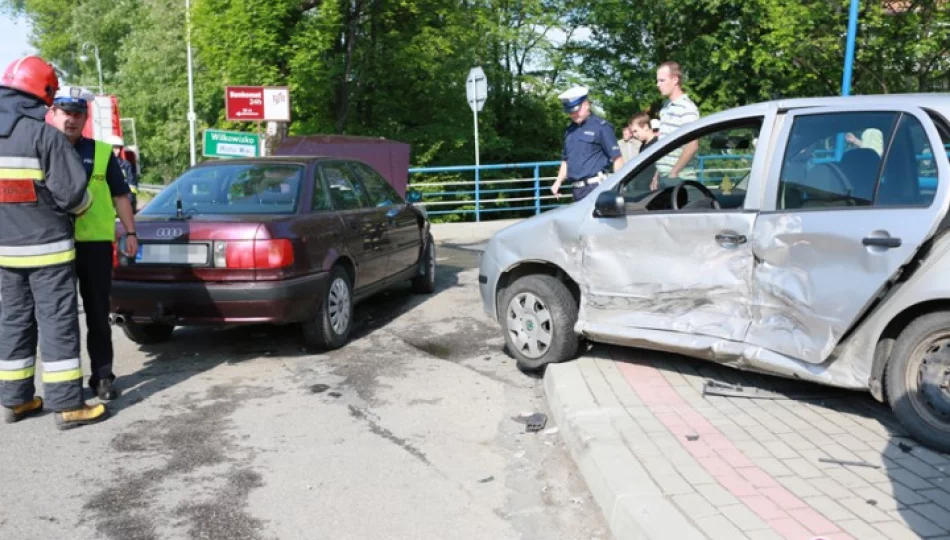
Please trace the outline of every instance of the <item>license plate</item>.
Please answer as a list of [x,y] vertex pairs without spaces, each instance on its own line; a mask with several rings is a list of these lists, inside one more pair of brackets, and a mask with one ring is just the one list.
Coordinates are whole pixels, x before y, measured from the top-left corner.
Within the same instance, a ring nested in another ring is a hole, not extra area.
[[208,261],[208,246],[203,244],[140,244],[135,259],[136,263],[145,264],[172,264],[195,265],[206,265]]

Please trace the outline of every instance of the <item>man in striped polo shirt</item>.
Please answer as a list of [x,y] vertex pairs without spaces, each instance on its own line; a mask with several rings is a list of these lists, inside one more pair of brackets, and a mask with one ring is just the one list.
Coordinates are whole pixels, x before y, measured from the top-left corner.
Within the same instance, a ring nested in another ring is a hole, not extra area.
[[[678,62],[668,61],[661,64],[657,71],[657,87],[663,97],[669,98],[660,111],[660,120],[659,137],[663,138],[680,128],[701,118],[698,109],[690,98],[682,89],[682,71]],[[683,180],[696,178],[695,168],[687,166],[698,150],[698,142],[692,141],[660,158],[656,163],[657,173],[651,185],[652,190],[673,185]]]

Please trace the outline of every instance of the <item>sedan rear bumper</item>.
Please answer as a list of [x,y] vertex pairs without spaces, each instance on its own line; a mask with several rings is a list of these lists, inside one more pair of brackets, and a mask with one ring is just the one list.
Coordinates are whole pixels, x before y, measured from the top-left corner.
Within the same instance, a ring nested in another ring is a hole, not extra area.
[[112,282],[112,312],[124,316],[125,320],[135,323],[160,323],[178,325],[216,324],[225,323],[286,323],[301,322],[315,316],[325,294],[328,273],[323,273],[281,281],[207,282],[166,282],[119,280]]

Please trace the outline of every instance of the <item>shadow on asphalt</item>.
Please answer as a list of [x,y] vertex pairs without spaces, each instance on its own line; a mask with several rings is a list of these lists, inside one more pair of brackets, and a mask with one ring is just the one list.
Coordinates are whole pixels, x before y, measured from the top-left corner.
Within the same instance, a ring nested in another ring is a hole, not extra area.
[[[305,348],[298,325],[255,325],[220,327],[178,327],[168,341],[159,344],[139,345],[139,349],[147,358],[142,368],[135,372],[117,378],[116,384],[122,391],[120,398],[110,403],[110,411],[115,413],[146,400],[155,394],[223,364],[235,364],[267,357],[306,357],[326,352]],[[413,294],[408,283],[396,285],[365,300],[355,307],[355,321],[350,340],[358,340],[385,326],[402,315],[424,304],[446,290],[459,285],[458,274],[472,265],[437,264],[435,293],[425,295]],[[113,328],[113,332],[122,332],[121,328]]]

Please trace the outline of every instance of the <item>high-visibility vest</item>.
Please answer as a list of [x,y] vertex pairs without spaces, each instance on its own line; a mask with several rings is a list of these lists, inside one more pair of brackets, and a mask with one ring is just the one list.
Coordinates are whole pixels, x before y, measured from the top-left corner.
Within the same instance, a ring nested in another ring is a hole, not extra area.
[[92,197],[92,206],[76,220],[75,240],[79,242],[102,241],[114,242],[115,238],[115,223],[116,213],[111,194],[106,178],[106,173],[109,161],[112,154],[112,146],[95,140],[93,168],[87,189]]

